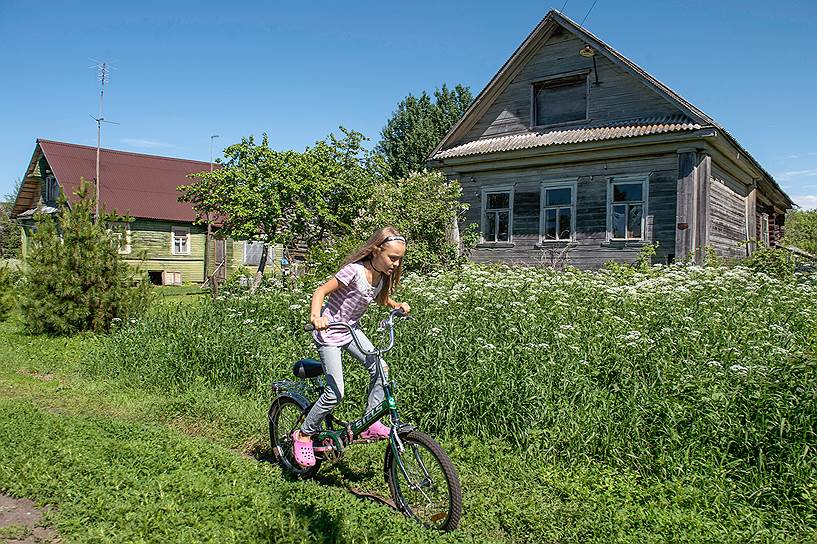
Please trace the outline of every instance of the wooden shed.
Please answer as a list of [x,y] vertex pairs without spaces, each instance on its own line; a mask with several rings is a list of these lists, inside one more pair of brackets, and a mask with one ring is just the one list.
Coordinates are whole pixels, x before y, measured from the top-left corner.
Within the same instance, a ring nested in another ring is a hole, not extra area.
[[475,261],[501,261],[533,264],[556,252],[567,255],[571,265],[593,269],[610,260],[632,262],[646,243],[658,243],[657,262],[669,262],[692,255],[699,263],[707,246],[723,256],[736,257],[748,255],[754,243],[774,244],[781,237],[785,213],[794,204],[770,175],[720,124],[579,25],[555,10],[550,11],[501,68],[431,154],[427,164],[462,184],[464,199],[470,206],[465,223],[478,223],[482,239],[471,255]]

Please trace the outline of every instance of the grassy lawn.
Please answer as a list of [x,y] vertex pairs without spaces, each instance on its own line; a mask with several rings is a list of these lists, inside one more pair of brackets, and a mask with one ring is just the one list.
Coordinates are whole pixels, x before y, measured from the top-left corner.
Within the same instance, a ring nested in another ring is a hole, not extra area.
[[358,499],[352,491],[388,495],[382,476],[382,446],[374,445],[351,450],[343,462],[322,471],[317,481],[287,482],[277,467],[258,459],[266,453],[265,414],[267,399],[256,399],[201,383],[178,393],[136,386],[124,379],[108,380],[89,376],[85,371],[101,341],[91,336],[67,338],[28,337],[14,321],[0,324],[0,417],[4,422],[0,436],[0,491],[58,506],[52,520],[67,541],[232,542],[407,542],[460,541],[671,542],[798,541],[798,537],[769,527],[765,520],[780,514],[729,501],[728,497],[708,489],[708,482],[675,480],[665,481],[590,463],[579,469],[563,467],[510,447],[506,442],[487,443],[476,438],[443,441],[459,469],[465,496],[465,512],[460,531],[450,535],[430,534],[378,502]]

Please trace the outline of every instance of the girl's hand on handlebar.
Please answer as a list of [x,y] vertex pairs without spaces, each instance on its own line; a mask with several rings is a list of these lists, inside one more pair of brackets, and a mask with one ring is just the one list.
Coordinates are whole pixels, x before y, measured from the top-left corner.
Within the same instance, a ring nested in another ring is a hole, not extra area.
[[329,318],[322,316],[313,316],[310,320],[311,324],[313,325],[316,330],[323,330],[327,328],[329,324]]
[[410,305],[404,302],[402,303],[396,303],[393,309],[397,310],[397,309],[401,310],[406,317],[410,312]]

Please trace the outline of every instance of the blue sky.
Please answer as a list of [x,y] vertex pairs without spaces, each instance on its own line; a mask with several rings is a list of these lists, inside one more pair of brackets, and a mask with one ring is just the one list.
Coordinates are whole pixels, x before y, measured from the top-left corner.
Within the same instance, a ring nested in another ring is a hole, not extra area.
[[[375,1],[251,2],[166,2],[26,1],[0,0],[0,57],[2,120],[0,135],[0,196],[10,191],[16,179],[22,175],[38,137],[95,146],[99,87],[92,59],[107,60],[114,65],[105,100],[105,118],[121,124],[104,126],[103,147],[209,161],[209,135],[219,133],[214,152],[246,135],[268,133],[275,148],[301,149],[343,126],[362,132],[374,141],[398,102],[408,94],[462,82],[477,94],[550,8],[561,8],[565,0],[548,1],[392,2]],[[751,0],[598,0],[584,26],[724,125],[804,208],[817,208],[817,59],[817,3],[811,0],[766,2]],[[568,0],[564,12],[579,23],[594,0]]]

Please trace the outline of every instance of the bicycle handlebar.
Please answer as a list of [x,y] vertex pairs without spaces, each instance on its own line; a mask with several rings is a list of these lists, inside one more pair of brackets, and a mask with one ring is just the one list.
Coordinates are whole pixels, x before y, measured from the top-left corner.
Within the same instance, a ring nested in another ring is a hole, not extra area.
[[[343,328],[349,331],[355,343],[360,351],[367,355],[376,355],[384,353],[392,349],[394,342],[394,317],[407,317],[404,311],[399,308],[395,308],[389,313],[389,317],[380,322],[381,329],[385,329],[388,325],[390,339],[388,347],[381,349],[375,348],[375,351],[371,352],[363,348],[359,343],[352,326],[344,322],[329,323],[327,328]],[[304,324],[304,331],[311,332],[316,330],[315,326],[311,323]]]

